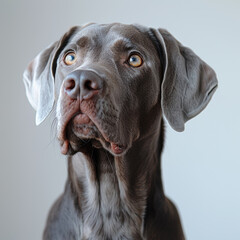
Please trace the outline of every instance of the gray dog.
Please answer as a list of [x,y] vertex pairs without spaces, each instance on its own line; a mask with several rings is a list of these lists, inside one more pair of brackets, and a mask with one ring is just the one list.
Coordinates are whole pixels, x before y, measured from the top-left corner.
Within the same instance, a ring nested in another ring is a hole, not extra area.
[[111,240],[143,239],[152,240],[185,240],[176,206],[164,195],[161,177],[160,158],[164,142],[164,128],[163,115],[175,131],[183,131],[185,122],[197,115],[206,107],[217,87],[217,80],[214,71],[188,48],[184,47],[170,33],[163,29],[153,29],[137,25],[125,25],[116,23],[107,25],[91,24],[72,28],[59,40],[38,55],[29,65],[24,74],[24,81],[28,100],[36,111],[36,125],[40,124],[54,108],[56,112],[57,124],[57,135],[60,142],[62,153],[68,155],[68,177],[64,193],[54,204],[49,214],[43,238],[45,240]]

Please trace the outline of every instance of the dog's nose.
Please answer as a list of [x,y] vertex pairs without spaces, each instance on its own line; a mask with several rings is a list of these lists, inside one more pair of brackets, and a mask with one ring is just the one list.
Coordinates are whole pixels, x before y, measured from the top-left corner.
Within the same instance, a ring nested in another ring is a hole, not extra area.
[[93,97],[95,95],[99,93],[99,90],[103,89],[102,88],[103,82],[100,76],[96,73],[92,71],[88,70],[77,70],[68,75],[66,79],[64,81],[64,89],[65,91],[71,99],[77,99],[79,96],[81,101],[84,99],[89,99]]

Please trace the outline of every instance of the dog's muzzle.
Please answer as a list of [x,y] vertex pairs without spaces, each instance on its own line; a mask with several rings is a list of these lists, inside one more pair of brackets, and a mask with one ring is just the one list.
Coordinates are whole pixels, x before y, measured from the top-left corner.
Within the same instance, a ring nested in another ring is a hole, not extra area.
[[[102,114],[96,106],[98,100],[103,98],[104,93],[104,79],[100,75],[95,72],[91,70],[76,70],[68,75],[63,81],[62,90],[62,94],[60,107],[61,117],[59,132],[60,132],[59,137],[62,147],[62,153],[67,154],[71,142],[71,146],[74,146],[74,142],[70,136],[69,140],[69,133],[70,132],[66,133],[66,129],[67,129],[80,139],[104,139],[106,147],[111,150],[115,154],[119,154],[123,153],[126,149],[126,147],[110,140],[107,134],[103,131],[102,126],[100,123],[102,121],[108,121],[105,119],[101,119],[100,115]],[[102,138],[98,135],[100,134]]]

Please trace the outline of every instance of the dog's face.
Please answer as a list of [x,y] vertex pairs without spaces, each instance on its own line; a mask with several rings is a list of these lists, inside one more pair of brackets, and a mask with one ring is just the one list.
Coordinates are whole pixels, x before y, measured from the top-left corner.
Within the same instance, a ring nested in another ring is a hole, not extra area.
[[28,97],[30,102],[37,111],[37,123],[42,122],[52,109],[55,101],[57,120],[57,134],[61,144],[63,154],[72,154],[78,151],[83,151],[91,145],[97,148],[103,147],[115,155],[122,155],[132,146],[133,142],[147,135],[149,136],[159,129],[159,121],[162,111],[172,127],[181,132],[186,121],[200,112],[208,103],[217,85],[216,77],[212,69],[201,60],[190,50],[184,47],[178,42],[166,31],[150,29],[139,26],[118,24],[104,25],[91,24],[84,27],[75,27],[65,34],[60,41],[56,42],[38,56],[29,66],[25,73],[24,79]]
[[57,99],[58,136],[63,146],[62,152],[67,153],[70,146],[75,151],[81,151],[88,139],[98,140],[102,144],[100,145],[95,141],[91,141],[97,146],[102,146],[110,151],[114,154],[121,154],[127,150],[140,135],[139,121],[141,121],[140,116],[147,118],[151,114],[151,110],[157,105],[159,111],[160,75],[160,61],[153,43],[147,35],[143,34],[135,27],[117,24],[113,25],[91,25],[83,29],[76,31],[69,42],[62,51],[58,58],[55,79],[58,85],[56,93],[60,93]]

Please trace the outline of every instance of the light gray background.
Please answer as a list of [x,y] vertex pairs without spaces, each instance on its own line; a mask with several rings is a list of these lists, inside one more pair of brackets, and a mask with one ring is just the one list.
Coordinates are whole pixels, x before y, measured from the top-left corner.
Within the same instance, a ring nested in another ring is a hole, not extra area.
[[51,129],[52,119],[50,118],[37,128],[34,123],[35,114],[25,96],[25,92],[22,80],[22,74],[29,61],[33,59],[38,52],[57,39],[71,26],[89,22],[107,23],[111,22],[138,23],[149,26],[166,28],[185,45],[191,48],[210,65],[214,68],[217,73],[219,81],[219,87],[208,107],[198,116],[187,123],[185,132],[177,133],[167,126],[166,145],[163,156],[163,178],[167,195],[173,199],[179,209],[187,239],[194,240],[240,240],[240,156],[239,152],[240,144],[240,72],[240,2],[236,0],[210,0],[196,1],[192,0],[184,1],[175,0],[157,1],[134,1],[124,0],[118,1],[64,0],[44,0],[40,1],[26,0],[0,0],[0,23],[1,27],[0,62],[1,73],[0,92],[1,115],[0,134],[0,236],[0,240],[40,240],[48,211],[53,202],[63,190],[67,174],[65,158],[61,156],[55,134]]

